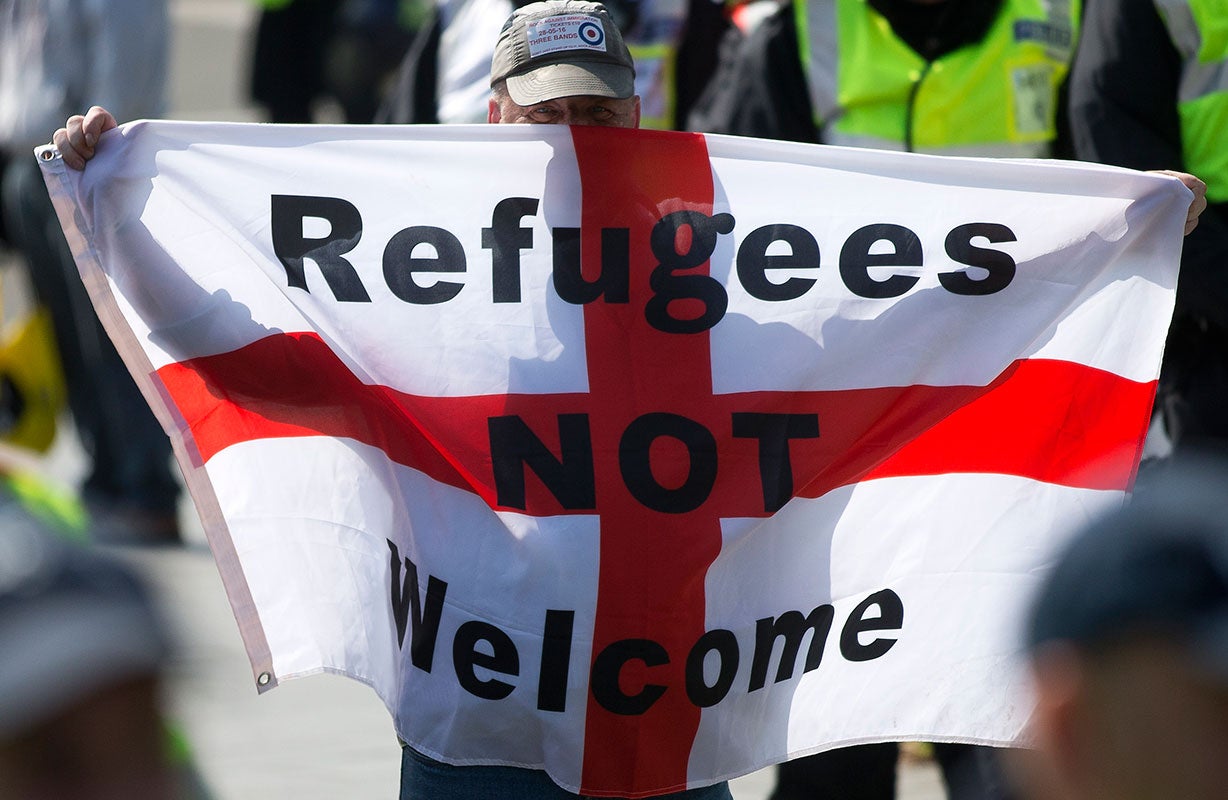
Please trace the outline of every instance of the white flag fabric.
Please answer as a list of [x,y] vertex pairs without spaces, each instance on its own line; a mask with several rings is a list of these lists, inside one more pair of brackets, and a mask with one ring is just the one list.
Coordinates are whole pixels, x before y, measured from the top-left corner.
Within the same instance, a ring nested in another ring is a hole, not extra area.
[[135,122],[106,135],[84,173],[66,169],[53,149],[40,151],[49,187],[97,310],[170,436],[219,565],[259,686],[326,670],[369,683],[393,714],[398,735],[424,753],[451,763],[541,767],[566,789],[601,796],[647,796],[711,783],[798,755],[870,740],[1020,743],[1031,710],[1017,630],[1028,597],[1070,529],[1129,492],[1138,465],[1172,306],[1188,191],[1174,178],[1070,163],[953,159],[691,134],[543,126],[345,127]]

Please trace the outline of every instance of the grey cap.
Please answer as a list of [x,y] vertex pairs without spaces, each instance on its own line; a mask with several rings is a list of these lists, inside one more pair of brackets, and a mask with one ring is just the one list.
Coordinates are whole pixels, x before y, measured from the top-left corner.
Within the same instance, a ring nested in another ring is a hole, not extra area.
[[1053,640],[1064,640],[1089,649],[1136,634],[1160,634],[1188,647],[1189,657],[1228,681],[1228,467],[1225,460],[1203,456],[1176,462],[1159,477],[1152,480],[1126,506],[1095,521],[1073,539],[1036,596],[1027,630],[1028,646],[1034,648]]
[[86,546],[63,541],[42,521],[5,492],[0,495],[0,741],[19,734],[98,691],[131,678],[157,675],[169,648],[165,627],[155,609],[151,595],[128,567]]
[[568,96],[587,95],[615,98],[628,98],[634,95],[634,68],[631,55],[618,28],[603,4],[582,0],[548,0],[527,5],[514,11],[505,24],[497,41],[491,68],[491,87],[505,79],[509,96],[519,105],[526,106]]

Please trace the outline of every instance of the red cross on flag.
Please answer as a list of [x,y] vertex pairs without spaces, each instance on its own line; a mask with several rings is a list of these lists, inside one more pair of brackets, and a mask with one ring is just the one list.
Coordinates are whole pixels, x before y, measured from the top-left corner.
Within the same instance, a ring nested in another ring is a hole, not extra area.
[[97,309],[170,436],[209,537],[260,686],[327,669],[369,683],[389,707],[401,738],[442,761],[542,767],[563,787],[597,796],[647,796],[707,784],[804,753],[875,739],[1018,743],[1031,709],[1015,630],[1028,596],[1068,531],[1130,490],[1144,442],[1174,290],[1188,191],[1175,179],[1086,165],[942,158],[701,135],[546,126],[304,127],[140,122],[110,133],[83,174],[44,152],[47,181]]

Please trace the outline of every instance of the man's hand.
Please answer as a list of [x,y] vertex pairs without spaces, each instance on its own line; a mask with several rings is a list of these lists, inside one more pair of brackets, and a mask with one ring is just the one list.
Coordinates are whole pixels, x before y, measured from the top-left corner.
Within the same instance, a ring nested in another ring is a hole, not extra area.
[[81,170],[85,168],[85,163],[95,155],[95,148],[101,134],[118,126],[112,114],[100,106],[93,106],[83,115],[74,115],[67,120],[65,127],[57,130],[53,136],[53,142],[61,154],[66,165],[74,169]]
[[1207,188],[1205,183],[1194,175],[1170,170],[1158,170],[1157,172],[1177,178],[1194,193],[1194,198],[1190,205],[1187,215],[1184,231],[1186,236],[1196,228],[1200,214],[1207,208],[1206,192]]

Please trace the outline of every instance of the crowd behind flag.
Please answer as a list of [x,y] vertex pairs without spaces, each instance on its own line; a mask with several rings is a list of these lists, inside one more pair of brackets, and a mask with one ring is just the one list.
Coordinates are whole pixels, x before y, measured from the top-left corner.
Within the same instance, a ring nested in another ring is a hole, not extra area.
[[1188,191],[1172,178],[1087,165],[943,158],[693,134],[538,126],[287,128],[232,124],[133,122],[110,134],[85,172],[68,171],[52,149],[39,152],[48,186],[96,309],[172,440],[232,603],[258,686],[326,670],[369,683],[392,712],[400,738],[443,761],[541,767],[569,791],[635,796],[712,783],[789,757],[861,741],[914,740],[1019,744],[1030,709],[1016,628],[1029,593],[1070,530],[1129,491],[1143,446],[1173,300]]

